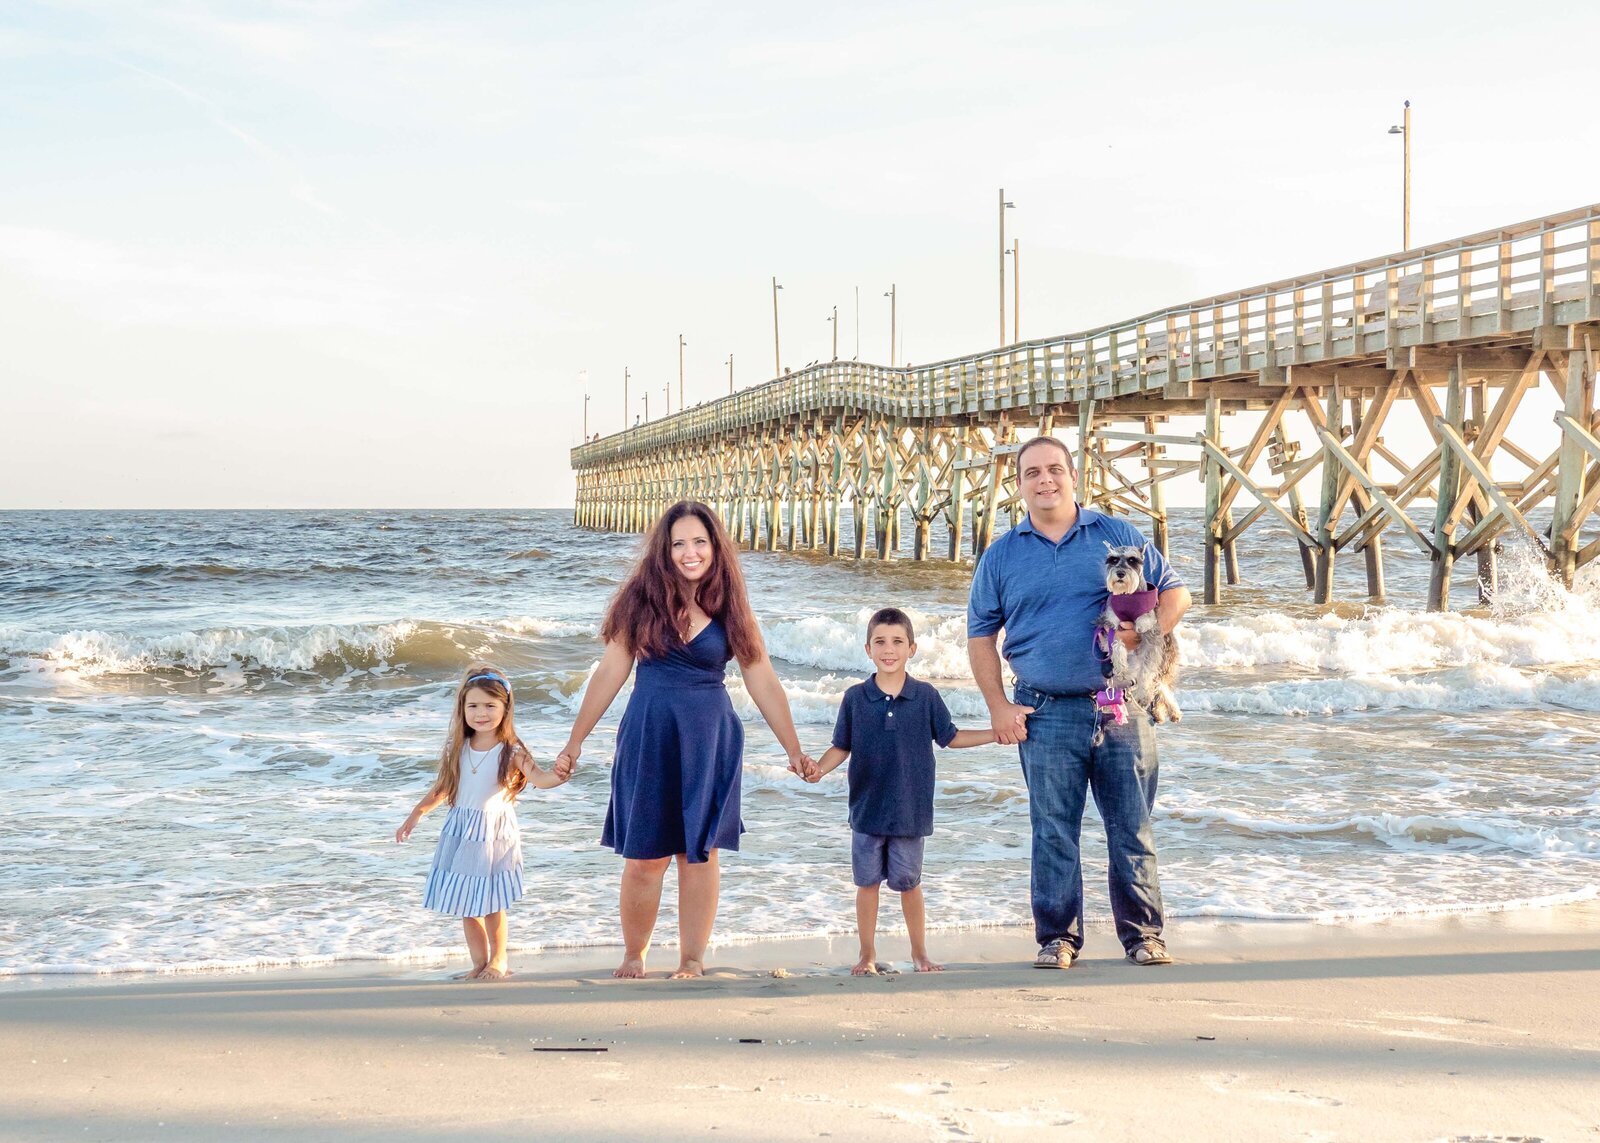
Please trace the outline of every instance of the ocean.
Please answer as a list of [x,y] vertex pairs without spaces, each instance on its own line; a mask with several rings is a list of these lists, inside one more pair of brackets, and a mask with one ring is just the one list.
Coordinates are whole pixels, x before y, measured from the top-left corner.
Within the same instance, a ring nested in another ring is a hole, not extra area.
[[[421,909],[423,882],[442,810],[399,847],[392,833],[430,781],[458,673],[468,658],[487,658],[511,673],[522,738],[546,765],[564,740],[597,652],[601,611],[636,553],[640,537],[575,530],[568,511],[5,512],[0,525],[0,975],[178,972],[356,961],[431,964],[459,951],[459,924]],[[1396,606],[1310,606],[1292,541],[1264,521],[1240,549],[1245,581],[1219,607],[1196,606],[1181,631],[1184,721],[1162,728],[1156,834],[1168,915],[1348,923],[1407,914],[1517,910],[1596,896],[1600,860],[1600,582],[1556,588],[1527,550],[1508,549],[1494,605],[1477,609],[1471,583],[1457,583],[1457,613],[1420,611],[1428,565],[1391,537],[1387,577]],[[827,561],[807,554],[745,553],[752,598],[807,749],[820,756],[842,691],[870,669],[862,647],[865,616],[883,604],[905,607],[919,624],[915,672],[942,688],[959,725],[982,726],[985,711],[965,665],[964,604],[969,568],[943,563]],[[786,773],[782,754],[734,676],[729,687],[747,724],[743,849],[726,859],[717,941],[854,931],[843,770],[812,787]],[[521,797],[528,896],[511,912],[513,951],[617,944],[618,858],[597,845],[607,801],[610,751],[626,690],[590,739],[570,785]],[[925,884],[934,929],[1028,922],[1028,803],[1013,748],[943,752]],[[1106,918],[1103,838],[1091,807],[1084,835],[1090,923]],[[1172,562],[1198,592],[1200,513],[1174,512]],[[1350,601],[1362,590],[1361,559],[1345,557],[1336,583]],[[657,943],[675,938],[670,881]]]

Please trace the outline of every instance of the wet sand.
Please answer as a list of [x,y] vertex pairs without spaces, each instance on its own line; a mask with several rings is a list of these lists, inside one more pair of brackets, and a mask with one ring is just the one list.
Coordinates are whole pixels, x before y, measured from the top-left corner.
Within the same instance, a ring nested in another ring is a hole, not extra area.
[[[1021,929],[932,934],[930,943],[949,971],[852,979],[853,940],[773,942],[715,949],[706,980],[668,982],[672,950],[658,950],[649,981],[612,981],[612,950],[513,958],[513,980],[479,985],[446,982],[447,970],[353,968],[176,977],[11,989],[0,998],[0,1138],[38,1140],[360,1139],[364,1140],[867,1139],[902,1140],[1408,1139],[1600,1139],[1600,904],[1345,926],[1187,922],[1168,930],[1178,963],[1163,969],[1126,965],[1108,931],[1094,930],[1083,959],[1068,973],[1032,970],[1030,935]],[[886,936],[879,952],[906,968],[904,938]]]

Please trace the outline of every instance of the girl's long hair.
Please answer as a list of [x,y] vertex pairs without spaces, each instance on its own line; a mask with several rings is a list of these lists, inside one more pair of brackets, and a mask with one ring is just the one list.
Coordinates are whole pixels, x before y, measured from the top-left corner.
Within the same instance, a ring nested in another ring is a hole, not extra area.
[[[646,535],[638,562],[611,602],[600,633],[603,640],[621,639],[637,658],[659,658],[687,641],[691,597],[708,616],[722,623],[731,653],[745,667],[764,656],[764,646],[749,601],[736,549],[716,514],[704,503],[686,500],[669,507]],[[671,560],[672,528],[677,522],[692,515],[703,524],[712,544],[712,565],[693,592]]]
[[498,766],[498,781],[512,801],[526,784],[526,776],[511,762],[513,749],[522,744],[514,729],[514,697],[509,687],[492,678],[473,678],[490,673],[504,677],[504,672],[487,663],[477,662],[468,666],[457,688],[451,721],[439,758],[438,771],[434,789],[444,794],[447,804],[454,806],[459,789],[459,769],[462,750],[472,733],[465,721],[464,706],[468,690],[477,689],[505,703],[505,713],[496,733],[502,745]]

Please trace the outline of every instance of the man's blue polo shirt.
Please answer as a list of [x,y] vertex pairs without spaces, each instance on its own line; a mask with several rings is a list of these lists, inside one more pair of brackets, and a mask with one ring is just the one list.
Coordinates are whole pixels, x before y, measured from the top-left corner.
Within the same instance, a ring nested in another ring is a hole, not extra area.
[[947,747],[957,732],[942,696],[934,686],[907,676],[899,695],[888,696],[871,676],[845,691],[831,744],[850,753],[848,772],[850,825],[856,832],[881,836],[924,837],[932,834],[935,773],[934,743]]
[[976,567],[969,597],[967,638],[990,637],[1005,629],[1003,653],[1020,683],[1049,694],[1089,694],[1103,686],[1104,670],[1093,646],[1093,629],[1108,600],[1104,571],[1107,545],[1144,547],[1146,582],[1162,591],[1184,586],[1165,559],[1129,522],[1079,506],[1077,521],[1058,544],[1034,529],[1030,516],[996,540],[985,552]]

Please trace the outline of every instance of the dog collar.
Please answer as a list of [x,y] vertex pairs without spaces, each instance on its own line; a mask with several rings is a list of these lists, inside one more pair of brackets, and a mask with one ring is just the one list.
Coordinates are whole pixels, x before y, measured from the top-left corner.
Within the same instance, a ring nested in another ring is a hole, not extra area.
[[1156,609],[1160,593],[1154,588],[1148,588],[1142,591],[1124,595],[1110,595],[1109,604],[1112,613],[1120,620],[1130,621]]

